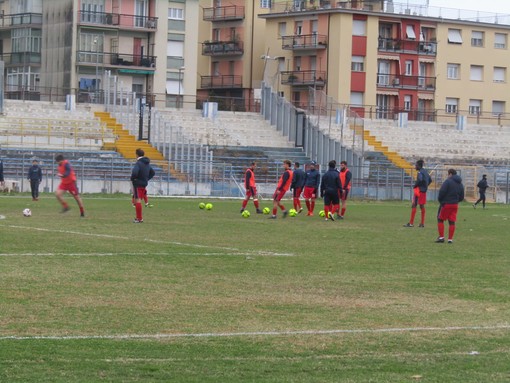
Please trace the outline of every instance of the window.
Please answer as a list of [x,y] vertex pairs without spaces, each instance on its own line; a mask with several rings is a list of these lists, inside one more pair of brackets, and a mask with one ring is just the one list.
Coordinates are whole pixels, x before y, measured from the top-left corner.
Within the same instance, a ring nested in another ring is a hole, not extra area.
[[416,40],[416,35],[414,31],[414,26],[412,25],[407,25],[406,30],[406,34],[408,39]]
[[18,28],[16,29],[12,29],[11,33],[12,43],[12,52],[21,52],[25,53],[29,52],[34,53],[41,53],[41,30],[36,29],[24,28]]
[[471,65],[470,70],[470,80],[473,81],[483,81],[483,66],[473,65]]
[[286,34],[286,23],[284,22],[279,22],[278,25],[279,35],[281,36],[285,36]]
[[362,56],[352,56],[351,69],[352,71],[359,72],[364,72],[364,57]]
[[271,0],[260,0],[260,8],[271,8]]
[[450,79],[459,79],[460,77],[460,64],[454,64],[451,63],[447,64],[447,78]]
[[477,31],[472,31],[471,40],[471,46],[478,47],[483,47],[484,33],[485,32]]
[[493,101],[492,104],[492,114],[495,116],[499,116],[504,114],[505,110],[505,101]]
[[479,115],[481,114],[481,110],[482,100],[474,99],[470,99],[469,104],[469,114],[472,115]]
[[361,92],[351,92],[350,97],[350,102],[351,106],[359,106],[357,107],[363,106],[363,93]]
[[406,60],[405,63],[405,75],[408,76],[412,76],[413,74],[413,61],[411,60]]
[[457,29],[448,29],[448,42],[451,44],[462,44],[463,40],[462,42],[461,30]]
[[445,111],[447,113],[453,114],[457,113],[458,107],[458,99],[456,98],[446,98],[446,102]]
[[301,35],[302,33],[302,22],[296,22],[295,27],[295,34],[297,35]]
[[366,21],[364,20],[353,20],[353,35],[358,36],[366,36]]
[[502,83],[506,82],[506,68],[504,67],[494,67],[493,80],[495,82],[502,82]]
[[183,57],[184,55],[184,42],[182,41],[169,41],[171,40],[167,41],[167,57]]
[[412,99],[411,95],[405,95],[404,98],[404,110],[408,111],[411,110]]
[[496,33],[495,35],[494,48],[499,49],[506,49],[507,43],[507,34],[500,33]]
[[184,11],[183,9],[173,8],[169,8],[168,11],[168,19],[179,20],[184,20]]

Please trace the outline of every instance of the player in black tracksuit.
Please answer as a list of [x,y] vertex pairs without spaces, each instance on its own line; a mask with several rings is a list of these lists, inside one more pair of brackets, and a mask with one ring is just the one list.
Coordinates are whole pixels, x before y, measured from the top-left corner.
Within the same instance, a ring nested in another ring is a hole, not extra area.
[[483,209],[485,209],[486,197],[485,192],[486,194],[486,190],[489,186],[487,180],[487,175],[484,174],[481,179],[477,184],[478,189],[479,187],[479,193],[480,197],[479,198],[473,205],[474,208],[476,208],[477,204],[482,201]]
[[336,169],[336,160],[331,160],[328,165],[329,167],[328,171],[322,176],[320,188],[320,193],[324,200],[324,209],[326,220],[330,219],[334,222],[334,218],[333,214],[338,211],[339,207],[339,197],[342,192],[342,188],[340,179],[338,171]]
[[141,201],[146,195],[146,188],[148,184],[148,181],[154,177],[155,173],[153,169],[150,164],[150,159],[144,156],[144,151],[141,149],[137,149],[136,152],[137,157],[137,161],[132,170],[131,177],[131,181],[133,185],[133,195],[135,200],[136,216],[133,222],[136,223],[143,223],[142,212],[142,208]]
[[299,162],[295,162],[294,167],[293,175],[293,179],[291,184],[291,188],[293,192],[293,205],[295,210],[300,214],[303,210],[301,206],[300,197],[304,187],[306,174],[300,167]]

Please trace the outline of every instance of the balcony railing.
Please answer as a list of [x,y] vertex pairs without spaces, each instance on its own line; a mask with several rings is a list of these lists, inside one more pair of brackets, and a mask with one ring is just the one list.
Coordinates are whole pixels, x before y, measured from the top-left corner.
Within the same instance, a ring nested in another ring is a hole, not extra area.
[[216,76],[201,76],[201,88],[205,89],[236,88],[242,88],[243,83],[242,82],[242,76],[236,75],[220,75]]
[[289,50],[317,49],[325,49],[327,44],[327,38],[325,35],[311,34],[306,35],[302,35],[282,36],[282,49]]
[[237,6],[233,5],[229,6],[205,8],[203,10],[203,21],[224,21],[243,20],[245,17],[245,8],[242,6]]
[[400,52],[415,53],[427,55],[437,55],[437,42],[433,41],[425,41],[407,40],[395,39],[383,38],[379,38],[378,45],[378,50],[388,52]]
[[110,26],[118,28],[140,28],[153,30],[157,30],[157,17],[141,16],[126,14],[110,13],[100,12],[78,11],[78,19],[80,24],[92,24],[106,26]]
[[129,54],[110,53],[85,51],[77,51],[77,60],[79,64],[88,64],[93,65],[100,64],[101,66],[134,67],[150,68],[150,70],[155,70],[156,64],[156,56],[145,56]]
[[322,71],[306,70],[308,71],[285,71],[281,72],[281,84],[285,85],[298,86],[311,86],[318,87],[322,88],[325,84],[326,78],[326,72]]
[[202,54],[206,56],[224,56],[241,55],[244,53],[243,44],[241,41],[214,41],[210,42],[206,42],[202,43]]
[[4,61],[5,65],[16,65],[37,64],[41,64],[41,52],[11,52],[13,53],[1,54],[0,56],[0,60]]
[[416,76],[400,75],[377,73],[377,86],[386,88],[409,89],[431,90],[431,91],[435,90],[436,84],[436,77]]
[[20,13],[18,14],[10,14],[4,15],[0,17],[0,28],[4,28],[8,27],[24,25],[42,25],[42,14],[36,13]]

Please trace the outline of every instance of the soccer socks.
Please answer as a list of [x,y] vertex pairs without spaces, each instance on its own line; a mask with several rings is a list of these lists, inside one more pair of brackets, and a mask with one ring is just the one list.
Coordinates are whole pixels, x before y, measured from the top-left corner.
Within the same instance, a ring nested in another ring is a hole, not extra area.
[[345,213],[346,209],[347,208],[342,208],[341,210],[341,214],[339,214],[343,217]]
[[450,223],[449,226],[449,230],[448,241],[453,240],[453,238],[455,231],[455,227],[456,229],[455,223]]
[[247,202],[247,200],[243,200],[242,205],[242,209],[244,210],[246,208],[248,200]]
[[[444,222],[440,221],[439,221],[437,227],[438,225],[438,233],[440,238],[444,238]],[[451,229],[451,226],[450,227]]]
[[329,218],[329,205],[325,205],[324,207],[325,217],[328,218]]
[[339,211],[340,207],[338,204],[334,204],[332,209],[331,212],[333,214]]
[[312,200],[311,203],[311,212],[313,213],[315,205],[315,200]]
[[414,225],[414,221],[416,214],[417,210],[416,207],[413,207],[411,211],[411,215],[409,223],[412,225],[413,223]]
[[311,204],[309,200],[305,200],[305,203],[308,211],[311,211]]
[[135,205],[136,211],[136,217],[138,220],[142,220],[142,206],[141,202],[137,202]]
[[256,209],[259,209],[259,203],[258,199],[254,199],[253,202]]
[[272,210],[272,215],[275,216],[276,216],[277,212],[277,208],[275,206]]
[[425,222],[425,220],[426,210],[424,206],[422,209],[421,207],[421,222],[420,222],[423,226]]

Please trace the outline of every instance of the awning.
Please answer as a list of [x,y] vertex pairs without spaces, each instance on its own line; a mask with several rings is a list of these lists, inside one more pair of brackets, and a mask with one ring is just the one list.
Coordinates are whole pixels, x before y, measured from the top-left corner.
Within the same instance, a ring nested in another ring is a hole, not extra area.
[[118,72],[120,73],[137,74],[154,74],[154,71],[146,70],[127,69],[119,69]]
[[392,60],[399,61],[399,56],[386,56],[378,55],[378,57],[377,58],[381,60]]
[[419,58],[419,62],[428,63],[435,63],[436,61],[435,59],[427,58]]
[[427,100],[434,100],[434,94],[422,93],[418,93],[418,99]]
[[376,94],[381,95],[397,96],[400,94],[396,91],[377,91]]

